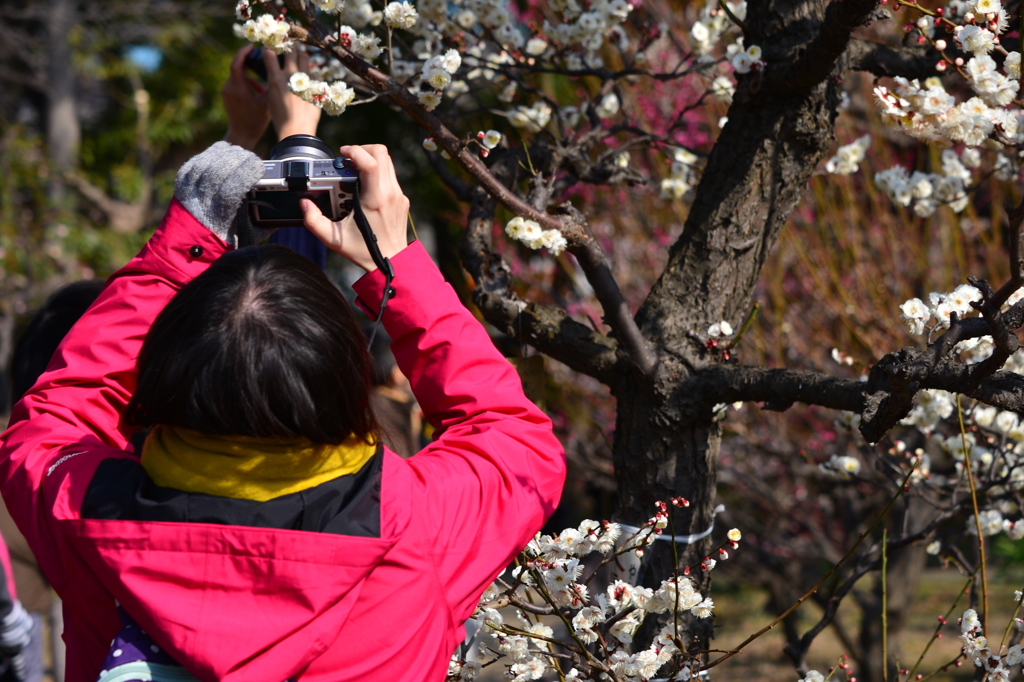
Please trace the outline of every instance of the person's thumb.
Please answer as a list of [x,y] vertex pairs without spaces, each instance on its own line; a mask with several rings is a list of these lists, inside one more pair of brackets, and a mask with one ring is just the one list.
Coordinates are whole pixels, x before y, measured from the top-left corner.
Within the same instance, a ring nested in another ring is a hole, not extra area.
[[312,201],[308,199],[300,199],[300,208],[303,214],[303,221],[307,229],[318,235],[329,235],[332,227],[332,222],[328,217],[324,216],[319,207]]

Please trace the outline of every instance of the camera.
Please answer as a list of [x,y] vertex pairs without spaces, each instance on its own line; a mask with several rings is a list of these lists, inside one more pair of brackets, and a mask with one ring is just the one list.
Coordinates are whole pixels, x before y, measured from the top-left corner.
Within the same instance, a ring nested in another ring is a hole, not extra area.
[[[263,48],[257,46],[248,54],[243,63],[243,68],[251,71],[259,77],[262,81],[266,82],[268,77],[266,66],[263,60]],[[284,68],[285,58],[283,54],[278,54],[277,58],[280,67]]]
[[315,136],[305,135],[293,135],[283,139],[271,149],[270,160],[264,160],[264,176],[250,192],[249,210],[252,226],[264,228],[275,228],[299,226],[303,224],[303,215],[299,201],[304,198],[312,200],[326,217],[334,221],[341,220],[353,210],[358,184],[358,172],[350,160],[334,156],[327,144]]

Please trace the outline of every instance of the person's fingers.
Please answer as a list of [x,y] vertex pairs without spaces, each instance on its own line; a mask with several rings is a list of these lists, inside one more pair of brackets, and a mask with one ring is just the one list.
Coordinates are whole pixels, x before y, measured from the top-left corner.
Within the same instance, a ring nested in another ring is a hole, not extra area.
[[251,43],[238,50],[233,59],[230,66],[230,71],[233,77],[240,78],[244,77],[244,63],[246,58],[255,46]]
[[351,158],[359,171],[360,177],[361,194],[366,208],[378,208],[392,201],[403,194],[399,185],[394,165],[386,146],[385,145],[352,145],[341,148],[341,153]]
[[250,90],[260,96],[265,96],[266,89],[262,83],[258,79],[247,76],[244,76]]
[[333,229],[333,222],[328,217],[324,216],[321,210],[313,201],[304,198],[300,200],[300,208],[303,213],[303,222],[308,229],[318,235],[329,235]]
[[262,52],[263,59],[266,69],[268,82],[270,82],[281,75],[281,67],[278,61],[278,55],[271,50],[265,48]]
[[284,64],[282,70],[283,74],[289,76],[298,70],[298,51],[294,49],[284,54]]
[[361,177],[369,178],[375,176],[378,171],[378,160],[366,150],[366,146],[358,145],[348,145],[340,148],[341,154],[351,159],[355,164],[360,173]]
[[297,58],[297,70],[301,72],[307,72],[308,74],[310,61],[309,58],[309,54],[305,52],[299,52]]

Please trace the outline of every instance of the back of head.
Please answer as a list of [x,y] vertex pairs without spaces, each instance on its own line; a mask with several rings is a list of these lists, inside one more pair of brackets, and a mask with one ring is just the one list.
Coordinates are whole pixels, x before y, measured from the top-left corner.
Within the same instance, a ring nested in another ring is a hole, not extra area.
[[145,341],[139,358],[137,388],[127,408],[127,420],[140,426],[164,425],[182,427],[213,435],[233,435],[291,440],[304,438],[316,443],[340,443],[353,434],[366,439],[375,427],[369,404],[369,361],[361,331],[347,302],[322,272],[307,259],[284,247],[264,246],[231,251],[183,288],[157,317]]
[[105,285],[104,280],[81,280],[67,285],[51,295],[41,309],[37,312],[20,338],[13,353],[11,370],[13,402],[17,402],[29,390],[44,371],[61,341],[99,295]]

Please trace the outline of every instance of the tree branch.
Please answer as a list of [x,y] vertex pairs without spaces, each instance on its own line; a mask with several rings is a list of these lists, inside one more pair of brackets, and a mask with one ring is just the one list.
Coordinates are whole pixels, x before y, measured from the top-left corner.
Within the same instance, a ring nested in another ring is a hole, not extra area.
[[414,94],[340,44],[317,19],[311,6],[301,0],[287,0],[287,6],[301,18],[304,26],[292,25],[289,37],[328,50],[346,67],[376,90],[387,91],[390,97],[428,132],[441,147],[490,195],[515,214],[535,221],[545,228],[561,231],[568,243],[568,250],[577,257],[605,312],[605,319],[637,366],[647,375],[652,374],[656,363],[654,354],[650,351],[631,314],[600,246],[589,232],[582,214],[575,210],[563,212],[563,219],[532,206],[494,176],[476,154],[460,141],[435,115],[423,108]]
[[851,38],[841,61],[843,71],[850,70],[865,71],[880,77],[889,77],[902,76],[908,78],[926,78],[935,74],[935,65],[937,58],[930,48],[925,49],[902,47],[894,47],[868,40],[857,38]]
[[771,70],[767,82],[761,89],[762,93],[770,93],[774,96],[783,96],[808,90],[825,79],[832,71],[850,41],[852,32],[867,21],[879,0],[842,0],[829,3],[818,35],[806,45],[796,60]]
[[863,382],[835,377],[812,371],[747,366],[725,365],[699,370],[692,379],[681,387],[684,392],[705,396],[708,404],[742,401],[764,402],[764,409],[784,411],[797,402],[860,413],[864,405]]
[[[532,346],[575,370],[594,377],[606,384],[613,385],[618,375],[614,370],[620,359],[616,341],[574,320],[561,310],[519,300],[511,290],[511,272],[502,258],[491,250],[491,236],[496,200],[480,187],[472,189],[473,194],[468,223],[459,247],[460,258],[477,285],[473,293],[473,300],[488,321],[504,333]],[[517,167],[513,162],[510,166],[502,162],[515,157],[510,155],[496,167],[500,175],[513,178]]]
[[[742,366],[718,366],[700,370],[691,379],[680,386],[680,392],[702,396],[708,408],[713,404],[740,401],[763,402],[766,410],[785,410],[797,402],[859,413],[862,418],[860,432],[870,442],[877,442],[912,410],[915,393],[922,389],[936,389],[959,393],[1003,410],[1024,411],[1024,375],[1004,371],[984,373],[989,370],[983,363],[963,364],[947,357],[932,365],[917,360],[929,351],[906,348],[884,357],[874,368],[868,382],[843,379],[812,371]],[[906,368],[926,367],[924,372],[911,381],[902,378]],[[963,321],[985,322],[980,317]]]

